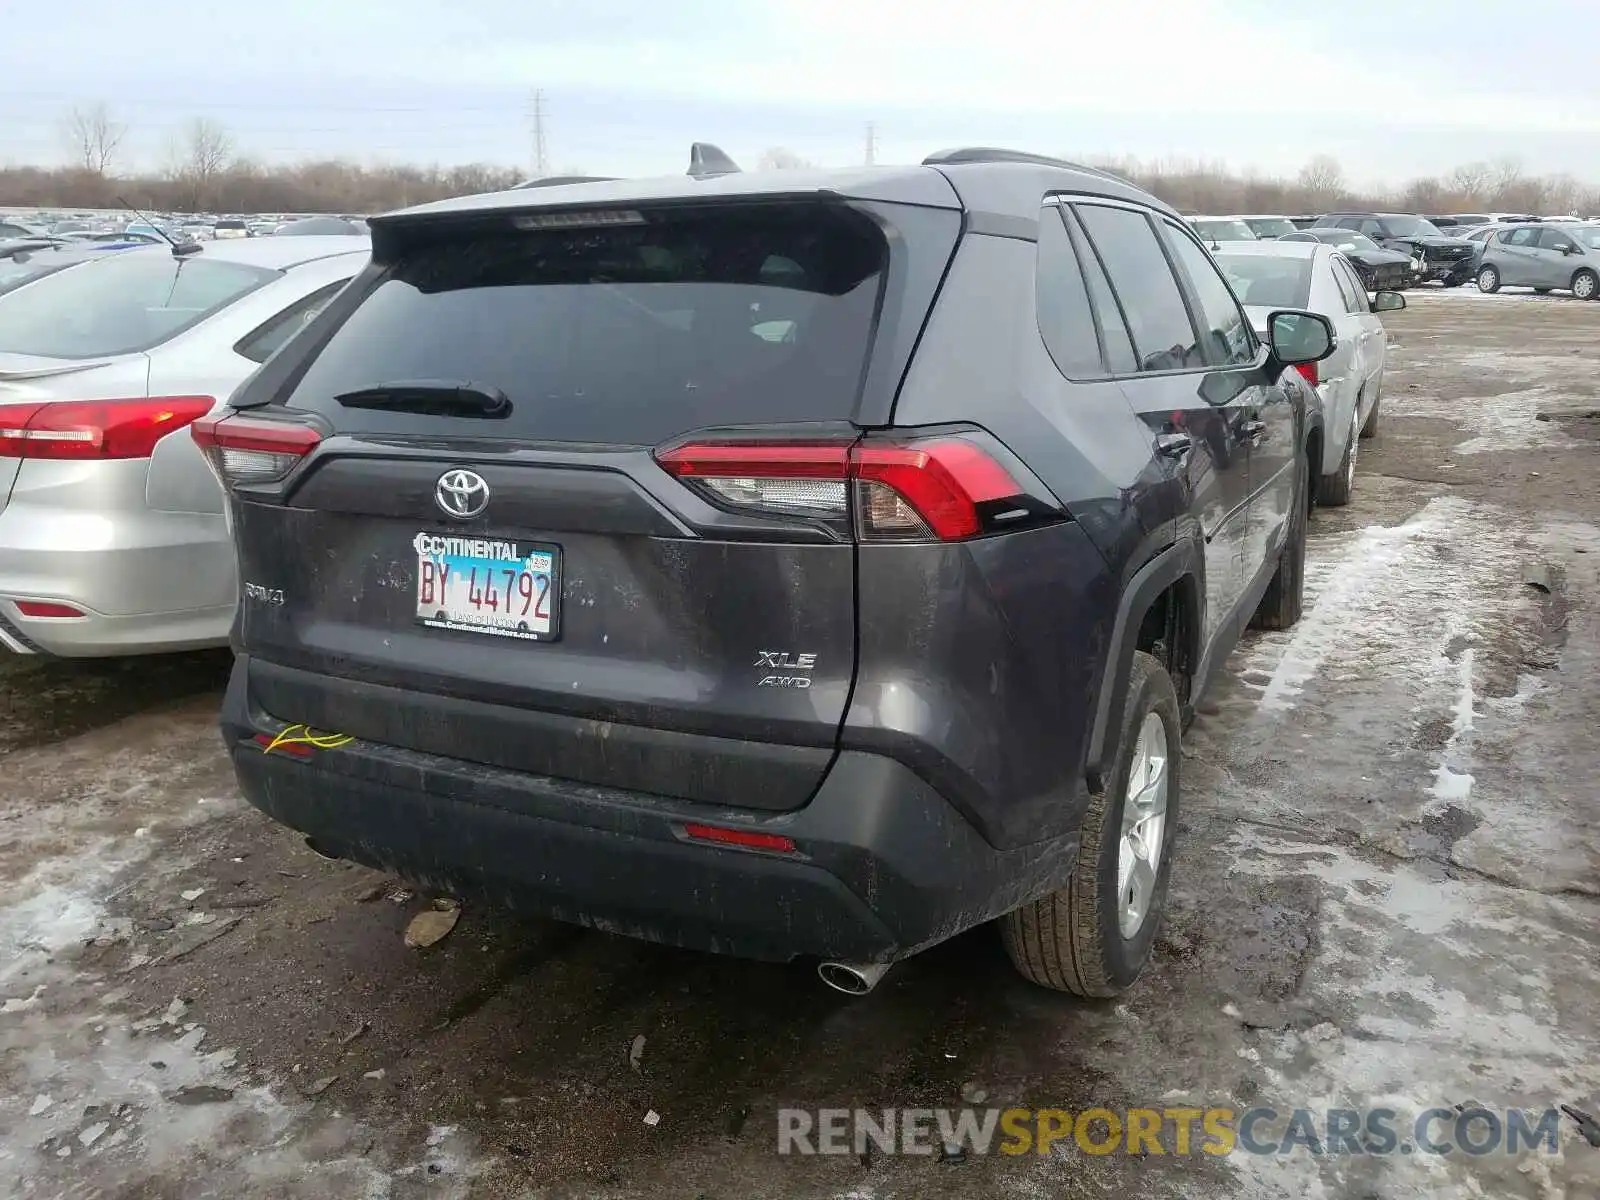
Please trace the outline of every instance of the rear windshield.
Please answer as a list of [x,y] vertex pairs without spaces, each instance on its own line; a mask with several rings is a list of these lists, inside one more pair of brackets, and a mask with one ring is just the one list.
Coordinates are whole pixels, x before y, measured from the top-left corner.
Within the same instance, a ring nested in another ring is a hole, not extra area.
[[1304,308],[1309,300],[1312,259],[1308,258],[1282,258],[1265,255],[1232,255],[1222,253],[1214,255],[1240,299],[1247,307]]
[[873,328],[886,249],[881,233],[858,214],[823,204],[770,204],[674,212],[627,225],[487,234],[423,245],[404,256],[336,332],[284,402],[375,432],[404,432],[441,418],[341,407],[335,396],[401,380],[445,380],[490,385],[510,396],[513,411],[492,432],[532,440],[655,443],[704,426],[850,418],[854,413]]
[[32,280],[36,280],[72,264],[72,261],[55,261],[24,255],[20,261],[16,258],[0,258],[0,294],[13,290]]
[[131,250],[43,278],[23,291],[0,299],[0,351],[72,359],[90,358],[148,350],[190,327],[278,275],[276,271],[198,257],[178,259],[166,251]]
[[1263,238],[1278,238],[1295,232],[1296,228],[1291,220],[1281,217],[1247,218],[1246,223],[1257,236]]
[[1244,221],[1218,218],[1210,219],[1193,219],[1192,226],[1202,238],[1215,241],[1254,241],[1258,239],[1254,231]]

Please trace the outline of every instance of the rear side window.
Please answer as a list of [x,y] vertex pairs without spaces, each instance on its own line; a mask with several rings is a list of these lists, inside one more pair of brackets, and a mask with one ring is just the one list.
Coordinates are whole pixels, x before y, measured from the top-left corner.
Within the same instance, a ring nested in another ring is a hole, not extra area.
[[1040,212],[1036,275],[1036,309],[1042,338],[1058,369],[1068,378],[1080,379],[1103,375],[1105,371],[1081,266],[1064,224],[1060,207],[1049,205]]
[[1254,363],[1255,345],[1237,299],[1206,252],[1186,233],[1168,221],[1168,236],[1183,272],[1189,277],[1205,328],[1203,349],[1215,366],[1234,366]]
[[1539,231],[1536,227],[1526,226],[1505,233],[1502,238],[1504,244],[1516,246],[1530,246],[1536,243]]
[[1195,368],[1205,365],[1190,316],[1172,269],[1148,219],[1140,211],[1083,203],[1075,208],[1106,270],[1129,325],[1140,370],[1159,371]]
[[887,246],[874,224],[836,204],[769,204],[657,211],[633,225],[485,233],[425,243],[403,254],[330,339],[283,402],[293,407],[324,413],[340,427],[402,433],[453,419],[343,407],[337,396],[399,380],[445,380],[493,386],[512,399],[511,416],[494,422],[494,435],[537,440],[655,444],[698,427],[849,418],[854,415],[873,331]]
[[278,275],[275,271],[195,256],[179,259],[166,252],[133,250],[48,276],[0,302],[0,351],[73,359],[90,358],[148,350],[192,326]]
[[1370,305],[1367,299],[1364,286],[1345,263],[1338,259],[1330,259],[1330,265],[1348,313],[1356,314],[1370,311]]

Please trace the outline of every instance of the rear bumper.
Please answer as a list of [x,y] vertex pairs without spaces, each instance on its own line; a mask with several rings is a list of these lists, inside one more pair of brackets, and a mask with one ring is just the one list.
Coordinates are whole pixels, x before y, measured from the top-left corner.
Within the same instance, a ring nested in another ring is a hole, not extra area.
[[[224,703],[221,728],[245,797],[264,813],[317,841],[319,848],[432,887],[518,911],[687,948],[779,961],[802,956],[885,963],[955,935],[1067,882],[1076,853],[1075,836],[1005,851],[994,848],[940,795],[902,764],[870,753],[842,752],[808,806],[782,815],[692,803],[515,772],[359,741],[303,759],[265,751],[252,740],[260,732],[275,732],[296,715],[262,713],[249,696],[249,656],[239,656]],[[776,854],[690,842],[683,831],[686,821],[774,833],[794,839],[798,853]]]
[[[226,644],[233,617],[236,568],[223,516],[148,511],[129,515],[62,511],[14,500],[0,512],[0,644],[16,652],[88,657],[178,650]],[[28,618],[17,608],[19,599],[70,604],[85,614],[77,618]]]

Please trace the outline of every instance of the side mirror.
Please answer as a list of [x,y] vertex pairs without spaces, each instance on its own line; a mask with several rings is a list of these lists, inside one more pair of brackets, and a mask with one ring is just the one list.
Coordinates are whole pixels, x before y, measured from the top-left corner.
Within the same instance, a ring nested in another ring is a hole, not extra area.
[[1573,255],[1580,252],[1576,244],[1572,243],[1565,243],[1561,248],[1561,252],[1565,255]]
[[1282,310],[1271,313],[1268,324],[1269,342],[1274,357],[1284,366],[1293,366],[1323,360],[1331,354],[1336,344],[1332,326],[1328,319],[1318,314],[1293,310]]
[[1406,300],[1403,294],[1392,291],[1379,291],[1375,294],[1372,304],[1372,312],[1386,312],[1399,311],[1406,308]]

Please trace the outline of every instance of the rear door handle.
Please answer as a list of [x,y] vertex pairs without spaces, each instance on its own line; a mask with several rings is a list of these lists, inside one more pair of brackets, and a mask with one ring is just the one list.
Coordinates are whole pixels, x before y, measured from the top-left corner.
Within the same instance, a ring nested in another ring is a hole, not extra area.
[[1258,441],[1265,432],[1267,427],[1265,422],[1258,420],[1249,420],[1240,425],[1240,433],[1242,440],[1253,442]]
[[1180,459],[1192,449],[1192,438],[1187,434],[1174,432],[1159,434],[1156,439],[1156,445],[1157,453],[1165,458]]

